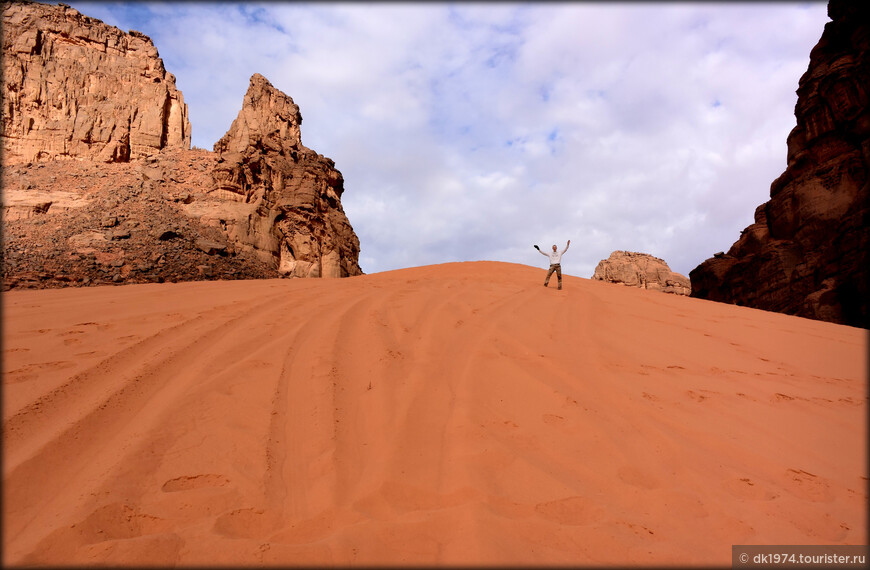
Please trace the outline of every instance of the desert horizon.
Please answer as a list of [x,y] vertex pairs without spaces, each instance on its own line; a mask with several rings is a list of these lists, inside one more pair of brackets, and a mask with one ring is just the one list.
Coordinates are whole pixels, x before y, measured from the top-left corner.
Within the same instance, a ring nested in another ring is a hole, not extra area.
[[3,292],[4,564],[228,565],[730,565],[732,544],[863,544],[867,534],[867,330],[564,275],[564,290],[541,287],[546,270],[513,263],[478,261],[424,266],[348,278],[193,282]]

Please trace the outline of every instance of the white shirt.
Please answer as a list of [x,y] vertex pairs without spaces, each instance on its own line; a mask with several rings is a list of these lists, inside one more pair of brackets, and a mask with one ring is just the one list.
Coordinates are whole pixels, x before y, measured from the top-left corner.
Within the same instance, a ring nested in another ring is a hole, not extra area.
[[546,252],[539,250],[542,255],[549,257],[550,263],[551,265],[556,264],[560,264],[561,258],[563,254],[567,251],[569,246],[567,244],[566,247],[562,252],[555,251],[549,250],[551,251]]

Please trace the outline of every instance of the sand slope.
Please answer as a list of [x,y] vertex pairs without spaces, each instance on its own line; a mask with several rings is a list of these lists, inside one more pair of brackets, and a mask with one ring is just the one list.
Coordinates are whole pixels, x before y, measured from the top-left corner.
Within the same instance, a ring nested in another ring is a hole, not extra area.
[[729,565],[731,544],[862,544],[867,533],[866,330],[565,276],[565,290],[543,289],[544,270],[506,263],[472,262],[415,268],[341,280],[283,280],[212,282],[3,293],[3,563],[245,564],[531,564],[672,563]]

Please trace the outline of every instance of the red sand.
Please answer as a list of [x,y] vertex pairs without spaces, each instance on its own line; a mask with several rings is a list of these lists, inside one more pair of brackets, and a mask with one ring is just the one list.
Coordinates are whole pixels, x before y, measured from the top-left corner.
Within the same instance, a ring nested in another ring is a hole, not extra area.
[[705,564],[730,565],[731,544],[862,544],[867,533],[867,330],[565,276],[563,291],[542,288],[544,270],[506,263],[478,262],[421,267],[341,280],[234,281],[12,292],[3,293],[3,563],[212,564]]

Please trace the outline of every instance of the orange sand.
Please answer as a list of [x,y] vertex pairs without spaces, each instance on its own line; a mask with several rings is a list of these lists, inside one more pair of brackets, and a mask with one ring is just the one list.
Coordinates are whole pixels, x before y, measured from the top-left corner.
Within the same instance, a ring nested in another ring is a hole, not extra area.
[[421,267],[341,280],[285,280],[210,282],[3,293],[3,563],[238,564],[730,564],[731,544],[862,544],[867,532],[866,330],[565,276],[565,290],[543,289],[545,270],[507,263],[477,262]]

